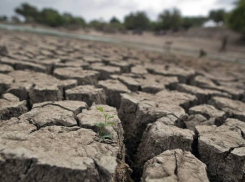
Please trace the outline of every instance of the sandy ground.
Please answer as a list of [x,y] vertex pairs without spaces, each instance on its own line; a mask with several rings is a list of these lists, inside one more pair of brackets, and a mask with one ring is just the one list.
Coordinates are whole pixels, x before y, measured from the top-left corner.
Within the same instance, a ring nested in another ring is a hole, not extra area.
[[94,36],[98,36],[110,38],[117,39],[127,42],[132,42],[140,44],[150,45],[157,48],[161,48],[166,49],[167,45],[166,47],[167,42],[172,42],[172,48],[173,50],[186,51],[190,52],[197,53],[202,49],[206,51],[208,53],[214,54],[218,56],[227,56],[235,58],[240,58],[245,59],[245,46],[237,45],[233,43],[229,42],[228,41],[227,50],[228,51],[220,53],[219,50],[221,46],[222,40],[219,38],[214,39],[212,38],[206,38],[189,37],[178,35],[174,35],[156,36],[151,32],[145,32],[142,36],[140,35],[134,35],[130,32],[127,34],[122,34],[118,33],[114,34],[104,34],[106,33],[91,30],[90,32],[87,32],[79,30],[80,31],[72,31],[73,33],[93,35]]
[[[177,54],[190,55],[198,57],[201,49],[205,50],[210,58],[219,59],[229,61],[236,61],[245,62],[245,46],[234,43],[234,39],[228,41],[227,50],[226,52],[219,52],[220,47],[222,42],[221,38],[209,36],[208,38],[198,37],[195,35],[191,36],[193,31],[186,37],[186,33],[182,34],[183,33],[168,35],[160,36],[156,36],[151,32],[146,32],[142,35],[132,35],[131,31],[126,34],[117,33],[113,34],[109,34],[92,30],[87,31],[83,30],[69,31],[60,27],[59,29],[54,29],[63,32],[78,34],[83,35],[87,35],[100,37],[113,39],[122,41],[129,45],[131,44],[150,47],[159,51],[160,50],[166,53],[167,47],[167,42],[171,42],[171,51],[173,54]],[[50,29],[55,30],[51,28],[39,25],[35,25],[35,27],[40,28]],[[194,34],[202,34],[195,29]],[[33,25],[25,25],[24,26],[30,27]],[[214,32],[210,32],[211,35]],[[217,31],[216,34],[220,34]],[[221,34],[225,32],[221,32]]]

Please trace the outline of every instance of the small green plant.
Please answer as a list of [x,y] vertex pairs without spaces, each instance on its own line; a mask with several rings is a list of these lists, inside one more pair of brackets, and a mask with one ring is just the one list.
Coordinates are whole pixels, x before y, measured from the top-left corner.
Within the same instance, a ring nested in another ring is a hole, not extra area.
[[113,126],[115,123],[108,120],[115,117],[113,116],[112,116],[104,112],[103,107],[97,107],[97,111],[98,110],[103,114],[104,118],[104,122],[100,122],[95,124],[95,126],[97,126],[99,130],[98,133],[99,137],[103,139],[112,139],[112,135],[110,133],[106,133],[105,130],[106,127],[109,126]]

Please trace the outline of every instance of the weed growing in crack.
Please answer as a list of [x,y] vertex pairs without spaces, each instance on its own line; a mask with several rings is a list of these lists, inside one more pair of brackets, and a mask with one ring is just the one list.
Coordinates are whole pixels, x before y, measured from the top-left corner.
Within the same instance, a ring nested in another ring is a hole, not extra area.
[[103,139],[112,139],[112,135],[111,133],[107,133],[105,132],[105,128],[108,126],[112,126],[116,123],[114,122],[112,122],[108,120],[114,118],[114,116],[108,115],[108,114],[104,112],[103,107],[97,107],[97,111],[98,110],[103,114],[104,118],[104,122],[100,122],[95,124],[95,126],[97,126],[99,130],[98,133],[99,137]]

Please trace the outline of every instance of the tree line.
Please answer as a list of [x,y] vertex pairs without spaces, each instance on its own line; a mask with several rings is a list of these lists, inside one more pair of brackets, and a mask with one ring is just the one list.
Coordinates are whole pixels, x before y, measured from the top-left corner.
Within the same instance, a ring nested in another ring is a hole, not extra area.
[[[150,20],[145,12],[141,11],[136,12],[126,15],[123,22],[120,22],[116,17],[112,17],[110,21],[106,22],[101,20],[94,20],[87,23],[84,18],[74,16],[68,13],[61,14],[56,10],[49,8],[45,8],[39,11],[36,7],[26,3],[21,4],[20,6],[15,9],[15,12],[25,18],[25,22],[30,23],[37,23],[53,27],[80,28],[84,27],[88,27],[109,32],[130,30],[139,31],[149,30],[154,31],[171,31],[186,30],[192,27],[197,27],[201,26],[208,20],[212,20],[218,24],[221,23],[241,33],[245,34],[245,0],[238,0],[236,8],[229,13],[222,9],[210,11],[208,17],[200,16],[184,17],[178,9],[165,10],[159,14],[157,21],[150,21]],[[5,16],[0,16],[0,21],[6,21],[7,17]]]

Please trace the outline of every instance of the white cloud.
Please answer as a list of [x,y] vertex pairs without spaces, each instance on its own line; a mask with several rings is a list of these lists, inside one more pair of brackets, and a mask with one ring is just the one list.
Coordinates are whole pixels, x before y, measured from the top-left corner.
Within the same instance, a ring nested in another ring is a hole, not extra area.
[[[133,11],[141,10],[146,12],[151,19],[155,20],[157,17],[157,15],[165,9],[176,7],[181,10],[182,14],[187,16],[196,15],[207,15],[211,9],[226,8],[224,9],[230,10],[233,6],[233,0],[24,0],[28,3],[38,7],[40,9],[46,7],[50,7],[58,10],[63,13],[64,12],[69,12],[75,15],[84,17],[87,20],[102,18],[107,21],[113,16],[117,17],[121,20],[123,20],[124,16],[129,13]],[[14,15],[14,8],[20,5],[23,2],[19,0],[0,0],[0,10],[1,14],[5,14],[9,16]]]

